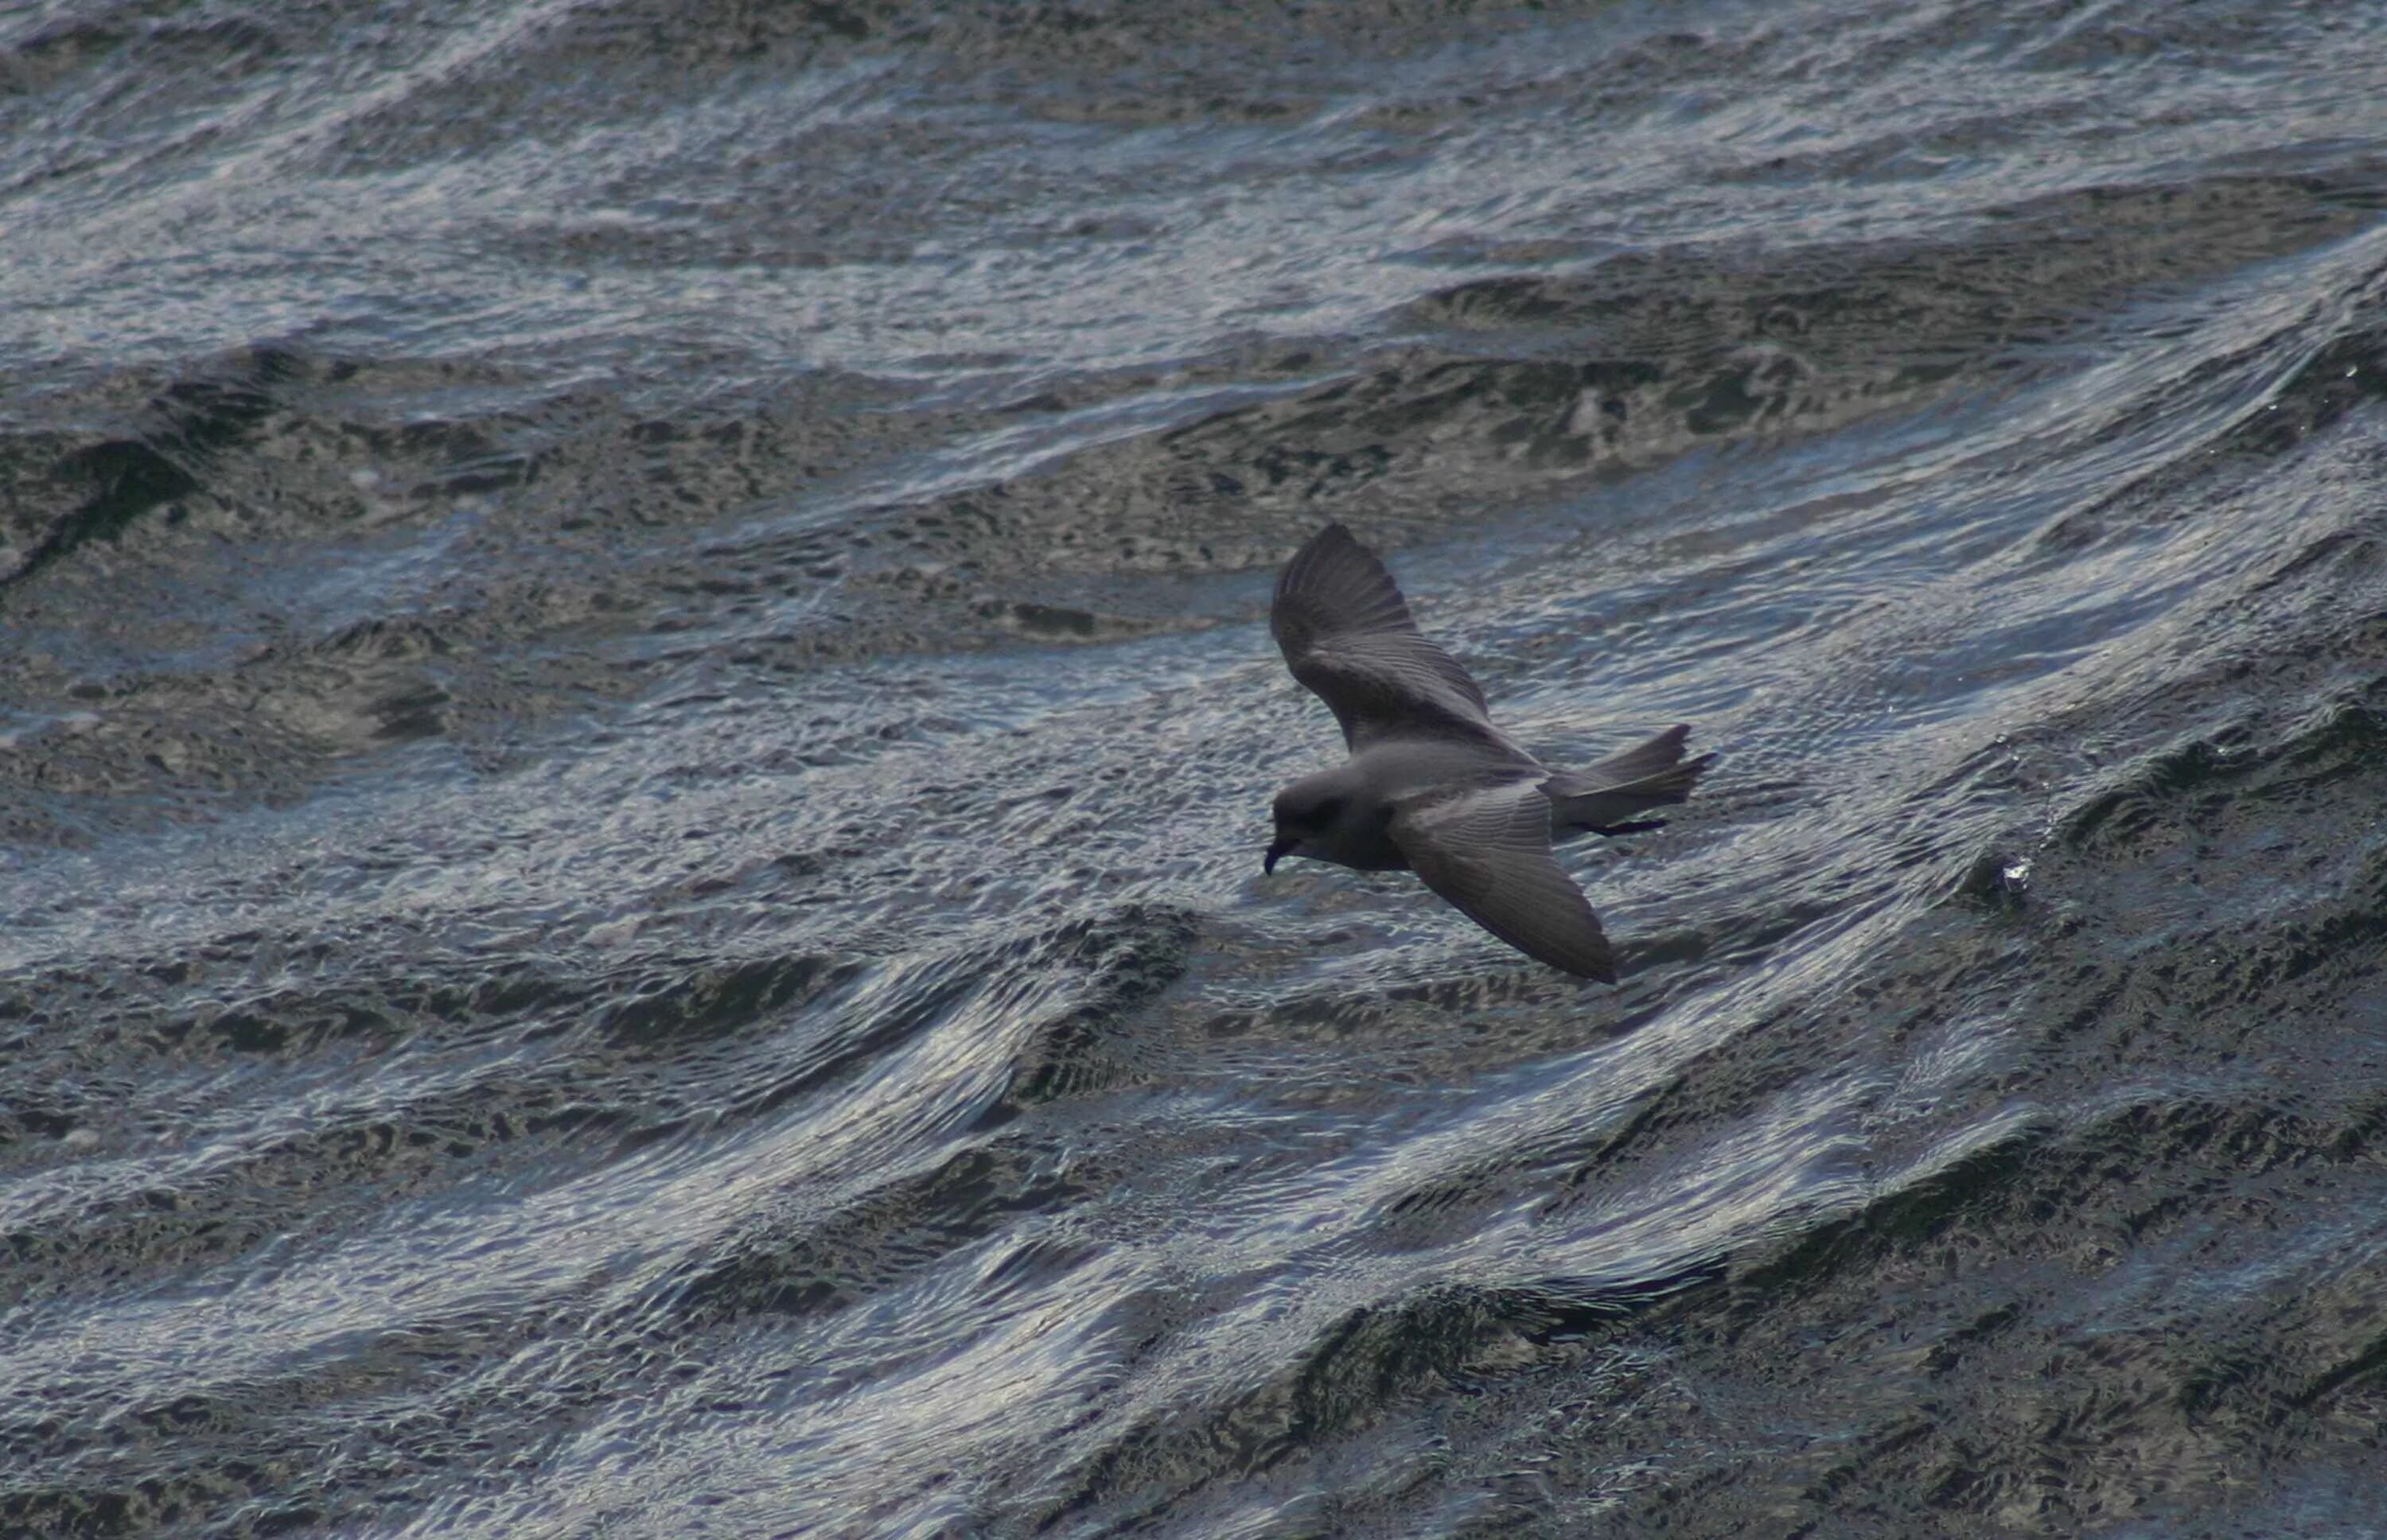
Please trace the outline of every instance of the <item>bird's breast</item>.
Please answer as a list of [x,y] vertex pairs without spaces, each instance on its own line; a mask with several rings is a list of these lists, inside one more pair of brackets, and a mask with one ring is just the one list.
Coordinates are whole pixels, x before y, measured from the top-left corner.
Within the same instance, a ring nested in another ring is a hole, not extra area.
[[1337,850],[1326,858],[1354,869],[1371,871],[1407,870],[1409,863],[1406,855],[1387,835],[1379,829],[1370,836],[1337,840]]

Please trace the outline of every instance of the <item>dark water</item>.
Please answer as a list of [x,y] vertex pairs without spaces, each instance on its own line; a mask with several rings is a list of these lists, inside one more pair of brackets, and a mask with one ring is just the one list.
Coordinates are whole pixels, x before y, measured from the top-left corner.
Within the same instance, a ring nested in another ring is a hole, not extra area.
[[[0,1529],[13,1534],[649,1535],[2381,1534],[2387,1512],[2387,8],[2367,4],[1633,4],[1534,9],[671,4],[266,7],[69,0],[0,15]],[[1269,791],[1340,750],[1266,638],[1272,568],[1328,517],[1375,543],[1521,738],[1571,762],[1683,719],[1724,759],[1672,828],[1569,854],[1623,948],[1614,991],[1529,965],[1398,877],[1259,865]]]

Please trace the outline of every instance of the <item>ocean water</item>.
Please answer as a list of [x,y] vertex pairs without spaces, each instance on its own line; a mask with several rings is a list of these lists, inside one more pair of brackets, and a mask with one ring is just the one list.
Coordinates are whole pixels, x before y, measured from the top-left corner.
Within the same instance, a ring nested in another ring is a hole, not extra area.
[[[1168,6],[559,0],[285,6],[67,0],[0,9],[0,1532],[30,1535],[657,1536],[2372,1535],[2387,1528],[2387,7],[2134,0]],[[1573,764],[1682,720],[1720,762],[1669,828],[1566,852],[1621,947],[1622,987],[1585,986],[1504,949],[1401,875],[1259,865],[1272,789],[1342,751],[1266,634],[1274,568],[1329,518],[1373,544],[1519,738]]]

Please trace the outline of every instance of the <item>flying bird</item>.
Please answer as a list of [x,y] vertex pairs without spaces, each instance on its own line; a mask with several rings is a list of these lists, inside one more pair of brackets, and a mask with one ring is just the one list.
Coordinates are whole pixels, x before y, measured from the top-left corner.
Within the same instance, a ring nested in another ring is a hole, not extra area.
[[1264,872],[1290,855],[1370,871],[1412,869],[1431,889],[1492,934],[1535,959],[1577,976],[1615,983],[1614,953],[1588,900],[1553,856],[1553,841],[1587,832],[1611,836],[1662,827],[1663,820],[1639,817],[1657,807],[1684,802],[1715,756],[1683,757],[1690,728],[1681,724],[1579,771],[1553,773],[1490,720],[1483,691],[1459,663],[1420,632],[1394,579],[1380,560],[1335,522],[1304,544],[1278,577],[1270,627],[1294,677],[1329,705],[1341,726],[1350,756],[1340,764],[1301,777],[1277,793]]

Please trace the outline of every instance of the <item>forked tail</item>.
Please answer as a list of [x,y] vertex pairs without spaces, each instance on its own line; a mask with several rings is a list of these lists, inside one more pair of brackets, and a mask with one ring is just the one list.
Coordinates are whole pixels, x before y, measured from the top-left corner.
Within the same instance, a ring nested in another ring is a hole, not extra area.
[[1603,759],[1581,770],[1555,775],[1541,788],[1553,803],[1553,823],[1558,832],[1589,831],[1610,836],[1662,827],[1664,820],[1640,817],[1659,807],[1684,802],[1715,757],[1712,752],[1686,760],[1683,753],[1690,728],[1679,724],[1636,746]]

